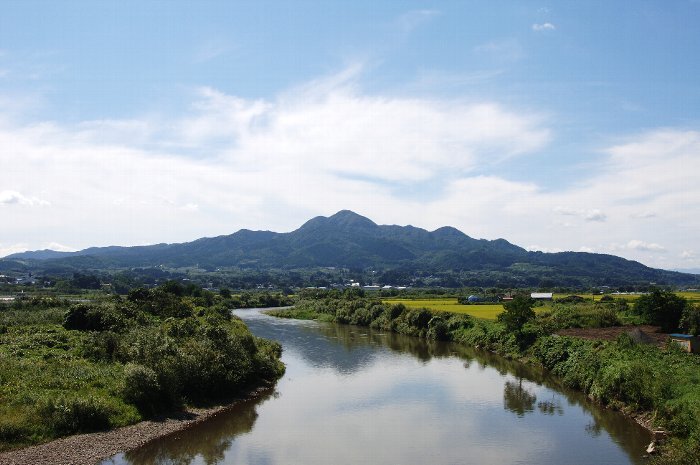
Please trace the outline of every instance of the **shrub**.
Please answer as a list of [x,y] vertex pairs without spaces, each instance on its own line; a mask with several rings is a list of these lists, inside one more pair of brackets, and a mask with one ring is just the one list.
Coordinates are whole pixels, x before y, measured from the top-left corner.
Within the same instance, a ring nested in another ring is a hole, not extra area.
[[682,316],[680,323],[680,327],[685,331],[690,334],[696,336],[700,335],[700,307],[688,305],[685,309]]
[[447,323],[445,321],[441,316],[435,316],[430,319],[428,323],[428,327],[427,338],[442,341],[449,340],[448,329]]
[[123,340],[121,336],[114,332],[110,331],[104,331],[102,332],[95,332],[88,335],[82,344],[81,353],[85,358],[95,361],[105,361],[109,362],[124,359],[122,344]]
[[120,331],[124,329],[127,325],[127,320],[123,314],[113,307],[82,304],[77,304],[71,306],[64,316],[63,328],[84,331],[103,331],[107,330]]
[[98,431],[108,429],[110,425],[110,408],[102,399],[92,396],[81,397],[63,396],[61,397],[44,400],[38,409],[39,413],[50,428],[58,435],[65,435],[77,433]]
[[126,401],[136,406],[144,414],[149,415],[155,412],[162,407],[163,401],[162,390],[155,371],[142,365],[129,363],[125,366],[123,396]]
[[391,320],[395,319],[402,315],[407,309],[405,305],[401,303],[395,305],[391,305],[389,311],[389,315],[388,315]]
[[651,293],[641,296],[636,302],[634,306],[634,311],[645,319],[648,323],[661,326],[664,331],[672,331],[677,329],[681,318],[685,309],[688,304],[686,299],[669,291],[664,291],[657,289],[653,289]]
[[599,308],[594,310],[591,321],[591,326],[603,328],[604,327],[620,326],[621,322],[614,308],[605,307],[603,308]]
[[30,434],[32,429],[26,418],[7,415],[0,415],[0,443],[9,443],[25,441]]
[[636,409],[649,409],[653,407],[661,392],[660,380],[649,366],[640,360],[614,360],[602,365],[599,373],[591,388],[591,395],[605,404],[622,402]]

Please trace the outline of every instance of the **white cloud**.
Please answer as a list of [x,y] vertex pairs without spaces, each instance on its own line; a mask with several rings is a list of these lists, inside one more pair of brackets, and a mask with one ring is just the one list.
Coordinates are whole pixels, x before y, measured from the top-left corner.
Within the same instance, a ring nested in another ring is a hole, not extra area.
[[[0,243],[0,258],[5,256],[30,250],[30,245],[27,243],[19,243],[5,246],[4,244]],[[63,252],[70,252],[78,250],[76,248],[53,242],[41,244],[37,244],[31,249],[38,250],[42,250],[46,249]]]
[[189,212],[195,212],[199,210],[199,206],[196,204],[191,202],[186,204],[181,207],[181,210]]
[[637,212],[630,214],[630,217],[636,219],[645,219],[654,218],[658,215],[654,212],[650,211],[644,211],[640,212]]
[[597,209],[592,209],[594,210],[589,210],[585,212],[583,217],[587,221],[591,221],[604,222],[607,218],[607,217],[604,213]]
[[[53,241],[81,248],[96,245],[174,242],[233,232],[241,228],[289,231],[314,215],[326,215],[348,208],[384,224],[411,224],[430,229],[449,224],[476,238],[505,238],[516,244],[542,244],[536,250],[578,250],[582,244],[625,244],[608,250],[653,266],[694,265],[699,258],[680,258],[684,250],[693,250],[700,227],[700,182],[700,131],[664,129],[640,134],[603,150],[603,161],[580,182],[556,191],[527,179],[506,179],[498,173],[499,161],[512,157],[526,157],[546,147],[552,137],[545,118],[535,112],[511,108],[497,102],[470,102],[367,94],[359,88],[360,65],[326,78],[317,79],[268,100],[246,100],[209,88],[200,89],[189,113],[180,117],[156,116],[123,120],[88,121],[71,126],[51,122],[11,123],[0,115],[0,186],[11,188],[0,195],[0,208],[12,208],[13,221],[4,225],[4,238],[36,249]],[[45,205],[51,198],[51,208],[13,208],[17,205]],[[183,221],[184,211],[196,212],[197,221]],[[634,237],[644,237],[646,242],[630,243]]]
[[50,205],[50,202],[36,197],[28,197],[16,191],[8,190],[0,191],[0,205],[13,205],[36,206],[45,206]]
[[54,242],[51,242],[46,245],[43,249],[47,249],[56,251],[61,252],[73,252],[77,250],[73,247],[58,243]]
[[25,243],[20,243],[9,245],[5,245],[0,242],[0,257],[2,257],[13,254],[29,250],[29,244]]
[[536,32],[552,31],[556,29],[555,25],[549,22],[545,22],[545,23],[538,24],[536,23],[532,25],[532,30]]
[[656,243],[650,243],[639,240],[631,240],[625,245],[629,249],[651,252],[665,252],[666,248]]
[[536,251],[548,253],[557,253],[565,251],[563,249],[555,248],[544,247],[539,245],[530,245],[524,248],[527,249],[525,250],[532,252],[536,252]]
[[[484,200],[474,206],[505,204],[508,192],[530,192],[534,187],[488,177],[464,179],[474,169],[493,162],[493,158],[514,157],[532,152],[546,145],[551,135],[539,115],[520,113],[493,102],[465,102],[366,95],[357,89],[356,79],[360,68],[351,68],[341,73],[309,83],[271,100],[246,100],[209,88],[199,89],[198,98],[188,116],[175,119],[162,116],[142,119],[87,121],[70,127],[47,121],[30,125],[0,124],[1,161],[9,168],[0,172],[0,185],[16,184],[18,190],[3,194],[4,203],[44,204],[39,198],[18,193],[44,190],[52,200],[52,211],[19,214],[11,229],[14,237],[32,237],[32,243],[69,242],[81,246],[187,240],[206,235],[229,233],[239,228],[291,229],[310,216],[350,208],[376,216],[398,204],[425,207],[419,199],[402,201],[394,190],[423,183],[437,199],[467,194]],[[198,211],[198,222],[180,222],[181,211]],[[482,193],[494,185],[503,190],[488,199]],[[445,210],[454,211],[449,202],[442,205]]]
[[696,258],[696,254],[694,251],[690,250],[683,250],[681,253],[681,258],[688,259],[692,259]]
[[576,216],[588,221],[603,222],[607,220],[607,215],[598,209],[584,209],[580,210],[569,207],[556,206],[553,210],[555,213],[566,216]]

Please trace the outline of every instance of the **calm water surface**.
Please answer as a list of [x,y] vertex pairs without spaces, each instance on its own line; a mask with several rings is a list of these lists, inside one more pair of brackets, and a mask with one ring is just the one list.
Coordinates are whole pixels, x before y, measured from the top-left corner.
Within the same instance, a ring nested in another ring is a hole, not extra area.
[[211,421],[102,463],[107,464],[261,464],[591,464],[643,464],[642,452],[650,439],[646,431],[622,415],[595,407],[579,394],[561,388],[552,377],[530,367],[453,344],[431,343],[415,338],[377,332],[366,328],[273,318],[254,310],[236,311],[256,335],[280,341],[287,372],[277,385],[259,398],[242,403]]

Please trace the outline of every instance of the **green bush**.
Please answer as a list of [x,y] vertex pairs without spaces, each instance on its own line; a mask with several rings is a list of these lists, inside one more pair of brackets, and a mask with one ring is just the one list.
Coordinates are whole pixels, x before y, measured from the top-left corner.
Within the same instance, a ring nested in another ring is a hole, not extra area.
[[63,435],[104,430],[110,428],[110,407],[102,399],[92,396],[80,397],[64,395],[59,397],[44,400],[38,410],[42,418],[51,429],[58,435]]
[[149,415],[157,411],[163,407],[163,399],[162,390],[155,371],[142,365],[130,363],[125,366],[124,373],[124,387],[122,391],[123,398],[128,402],[134,405],[144,414]]
[[684,312],[688,304],[686,299],[671,292],[658,289],[653,289],[649,294],[643,295],[635,302],[634,308],[634,312],[644,318],[647,323],[661,326],[664,331],[672,331],[677,329]]
[[635,410],[650,409],[657,404],[661,397],[661,381],[647,364],[640,360],[615,360],[601,366],[600,371],[595,378],[590,390],[592,396],[606,405],[621,402],[631,407]]
[[428,323],[428,327],[427,338],[431,339],[436,340],[444,341],[449,340],[448,327],[446,322],[444,318],[440,316],[433,316]]
[[27,418],[7,415],[0,415],[0,444],[5,443],[25,442],[33,433],[31,423],[26,419]]

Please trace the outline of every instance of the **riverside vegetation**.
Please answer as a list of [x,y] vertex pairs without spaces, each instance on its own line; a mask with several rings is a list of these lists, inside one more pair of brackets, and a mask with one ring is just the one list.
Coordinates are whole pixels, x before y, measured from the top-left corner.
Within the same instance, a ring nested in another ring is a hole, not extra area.
[[188,405],[201,406],[214,401],[226,401],[250,389],[277,380],[284,372],[279,344],[252,335],[240,319],[231,315],[229,298],[199,289],[187,289],[175,282],[158,288],[133,290],[127,297],[112,296],[96,301],[72,304],[62,299],[36,297],[6,305],[0,309],[0,450],[10,449],[76,433],[108,429],[134,423],[155,415],[179,410]]
[[654,425],[666,429],[671,438],[662,445],[661,454],[653,459],[656,463],[673,464],[700,464],[700,357],[682,352],[673,345],[662,348],[637,343],[631,335],[623,334],[614,341],[590,340],[554,335],[557,330],[573,327],[598,327],[615,326],[627,322],[669,325],[665,310],[676,312],[681,308],[681,314],[674,314],[676,327],[681,320],[694,334],[700,330],[697,317],[700,310],[672,293],[655,290],[648,296],[643,296],[631,308],[625,301],[612,299],[601,302],[579,302],[575,299],[553,304],[548,311],[536,314],[532,311],[533,302],[526,296],[516,297],[495,322],[474,318],[467,315],[433,311],[423,308],[409,308],[402,304],[392,304],[351,291],[302,293],[295,308],[268,311],[273,316],[308,319],[364,326],[423,338],[458,342],[543,366],[559,377],[563,385],[582,391],[599,403],[631,414],[648,416]]

